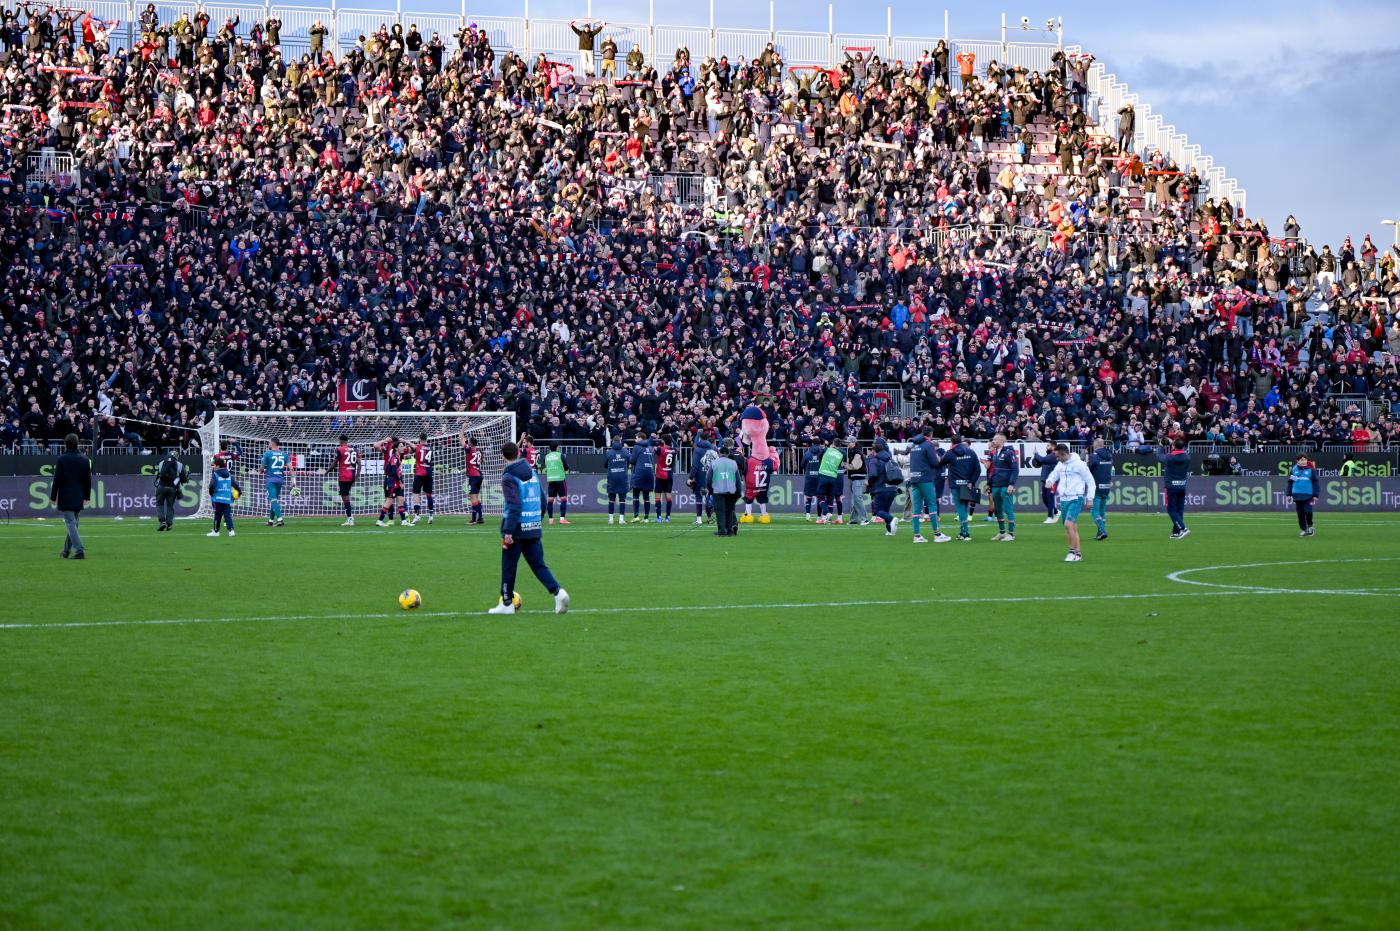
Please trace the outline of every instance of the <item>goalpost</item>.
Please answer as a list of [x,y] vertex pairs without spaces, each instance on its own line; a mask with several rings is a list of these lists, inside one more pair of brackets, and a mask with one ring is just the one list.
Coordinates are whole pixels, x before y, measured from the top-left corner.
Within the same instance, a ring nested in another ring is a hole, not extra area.
[[[517,438],[514,412],[442,413],[386,412],[261,412],[219,411],[200,431],[203,463],[200,506],[194,518],[213,516],[207,485],[214,458],[226,443],[232,472],[243,492],[233,509],[236,516],[259,518],[267,516],[269,504],[261,464],[270,441],[276,439],[288,457],[288,471],[281,495],[283,516],[343,516],[333,455],[343,433],[360,458],[360,470],[350,498],[356,514],[365,515],[377,511],[383,501],[383,461],[371,445],[392,436],[413,446],[424,433],[433,458],[435,508],[438,514],[467,514],[469,509],[466,454],[459,437],[474,438],[481,453],[482,503],[489,512],[500,507],[501,445]],[[406,496],[412,491],[415,463],[411,453],[403,460],[403,485]]]

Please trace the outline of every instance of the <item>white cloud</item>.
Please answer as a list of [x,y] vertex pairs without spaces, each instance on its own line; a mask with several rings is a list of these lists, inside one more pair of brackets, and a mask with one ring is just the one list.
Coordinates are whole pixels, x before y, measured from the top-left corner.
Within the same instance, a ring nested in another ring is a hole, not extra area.
[[1119,71],[1133,89],[1160,108],[1172,105],[1220,105],[1256,93],[1270,93],[1288,97],[1298,95],[1326,80],[1345,80],[1350,59],[1400,49],[1400,4],[1297,5],[1284,3],[1269,10],[1232,13],[1220,18],[1195,17],[1195,28],[1158,28],[1118,32],[1100,37],[1105,64]]

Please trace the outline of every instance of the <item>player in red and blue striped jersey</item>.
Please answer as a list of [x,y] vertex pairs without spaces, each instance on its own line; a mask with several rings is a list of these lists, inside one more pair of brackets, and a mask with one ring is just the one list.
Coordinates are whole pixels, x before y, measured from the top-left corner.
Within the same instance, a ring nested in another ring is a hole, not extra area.
[[385,499],[375,526],[384,527],[392,525],[395,508],[397,508],[400,526],[409,526],[402,475],[402,456],[411,449],[407,444],[402,443],[395,435],[374,444],[374,449],[382,454],[383,460],[383,482]]
[[[670,522],[673,503],[673,492],[675,465],[677,454],[673,437],[668,434],[657,435],[653,442],[656,456],[655,483],[656,505],[655,522]],[[663,499],[665,504],[665,516],[661,516]]]
[[359,471],[360,462],[358,452],[349,445],[348,436],[342,433],[339,437],[339,445],[334,452],[334,466],[338,479],[338,488],[346,519],[342,526],[354,526],[353,508],[351,501],[351,492]]
[[414,497],[412,524],[416,524],[420,518],[423,506],[426,505],[427,521],[430,525],[434,522],[435,514],[434,483],[434,452],[428,441],[427,433],[420,433],[417,442],[413,448],[413,480],[411,493]]
[[484,523],[481,494],[483,485],[482,452],[478,446],[475,436],[468,438],[463,433],[459,437],[464,453],[471,516],[468,525],[479,525]]

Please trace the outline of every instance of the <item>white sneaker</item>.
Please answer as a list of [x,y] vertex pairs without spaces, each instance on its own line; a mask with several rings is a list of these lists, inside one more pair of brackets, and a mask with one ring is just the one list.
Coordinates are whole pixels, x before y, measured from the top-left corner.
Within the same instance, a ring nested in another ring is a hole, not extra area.
[[1015,542],[1015,535],[1008,533],[1002,536],[1001,539],[1002,542]]
[[502,602],[498,602],[498,604],[489,609],[487,613],[494,615],[514,615],[516,611],[515,605]]
[[427,518],[427,522],[430,526],[434,521],[434,515],[429,514]]
[[900,519],[892,516],[889,522],[887,531],[890,535],[894,535]]
[[1308,536],[1308,532],[1305,530],[1301,531],[1300,531],[1299,535],[1300,537],[1304,537]]
[[1072,553],[1072,552],[1067,554],[1064,561],[1067,562],[1077,562],[1082,561],[1082,557],[1080,554]]
[[1004,538],[1004,533],[997,533],[991,538],[993,542],[1001,542]]
[[415,526],[419,522],[421,515],[415,514],[409,523],[410,526]]
[[384,528],[387,524],[382,520],[376,520],[376,527]]
[[349,517],[340,525],[343,527],[354,527],[354,517]]
[[560,588],[554,597],[556,614],[566,614],[570,605],[570,598],[566,590]]
[[940,532],[935,535],[932,542],[939,543],[945,543],[950,542],[952,538],[947,535]]
[[699,526],[703,524],[703,517],[697,516],[694,521],[695,526]]
[[1052,516],[1047,518],[1041,523],[1049,525],[1057,523],[1057,519]]
[[233,530],[229,530],[228,535],[232,539],[236,534],[237,533]]
[[912,542],[916,544],[922,544],[927,543],[930,541],[921,535],[917,535],[912,538]]
[[1182,538],[1186,537],[1190,532],[1189,528],[1183,527],[1181,531],[1180,536]]
[[220,536],[219,531],[215,530],[210,532],[206,535],[207,537],[216,538]]

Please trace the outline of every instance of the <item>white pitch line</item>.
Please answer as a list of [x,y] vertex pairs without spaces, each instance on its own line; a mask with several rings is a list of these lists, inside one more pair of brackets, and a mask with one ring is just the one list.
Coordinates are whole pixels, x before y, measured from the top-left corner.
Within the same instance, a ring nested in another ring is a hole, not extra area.
[[1397,597],[1397,590],[1384,588],[1356,589],[1320,589],[1288,588],[1277,586],[1255,586],[1210,582],[1185,578],[1190,574],[1208,572],[1304,565],[1392,562],[1400,561],[1400,557],[1365,557],[1357,558],[1314,559],[1219,565],[1183,569],[1167,574],[1166,579],[1173,582],[1224,591],[1232,591],[1249,594],[1314,594],[1345,595],[1363,597]]
[[[996,604],[1171,599],[1175,598],[1286,594],[1286,590],[1239,591],[1231,590],[1210,590],[1047,596],[1043,595],[957,598],[931,598],[896,600],[866,600],[693,605],[570,609],[570,614],[598,615],[679,613],[744,610],[788,610],[822,608],[928,606],[967,604]],[[486,612],[400,612],[342,613],[319,615],[277,615],[204,618],[122,619],[87,621],[20,623],[0,623],[0,629],[63,629],[120,626],[153,626],[353,620],[378,620],[420,618],[464,618],[481,616]],[[1359,592],[1343,592],[1340,594],[1363,594]]]

